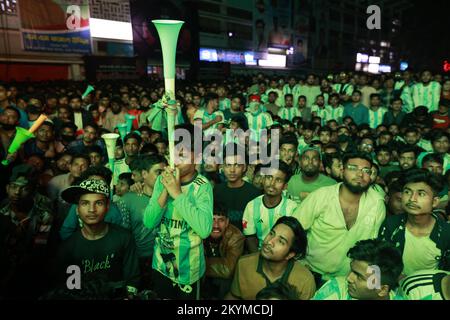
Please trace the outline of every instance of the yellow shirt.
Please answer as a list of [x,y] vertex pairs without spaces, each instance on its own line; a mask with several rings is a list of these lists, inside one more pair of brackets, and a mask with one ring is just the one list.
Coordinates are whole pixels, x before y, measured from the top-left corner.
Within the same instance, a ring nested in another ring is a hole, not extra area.
[[299,206],[294,212],[293,216],[299,220],[303,227],[307,231],[308,247],[307,255],[303,262],[308,265],[314,271],[322,274],[324,279],[328,280],[332,277],[345,276],[350,272],[350,260],[347,256],[348,250],[354,246],[357,241],[376,238],[380,227],[385,217],[385,205],[383,200],[375,190],[370,188],[360,197],[359,209],[357,218],[353,226],[348,231],[339,200],[339,192],[342,182],[335,185],[321,188],[310,194]]

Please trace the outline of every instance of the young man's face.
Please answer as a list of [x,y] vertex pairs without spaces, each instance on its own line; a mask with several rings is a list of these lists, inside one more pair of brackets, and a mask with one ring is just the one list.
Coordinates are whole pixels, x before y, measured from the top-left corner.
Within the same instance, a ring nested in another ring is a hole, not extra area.
[[54,133],[52,127],[51,127],[47,125],[43,125],[37,130],[36,139],[37,140],[41,142],[50,142],[54,140]]
[[374,97],[370,99],[370,103],[372,107],[379,107],[381,102],[379,97]]
[[292,107],[293,105],[293,98],[292,96],[289,96],[285,97],[285,106],[288,107]]
[[389,196],[388,203],[387,202],[388,212],[391,214],[395,215],[404,213],[404,210],[402,206],[402,192],[394,192],[393,194]]
[[289,165],[291,165],[295,159],[295,158],[297,151],[295,145],[285,143],[281,145],[280,150],[280,160],[284,161],[285,162]]
[[442,137],[436,140],[432,143],[433,149],[436,153],[443,154],[447,153],[449,150],[449,141],[447,137],[446,136],[442,136]]
[[75,99],[71,99],[69,104],[73,111],[77,112],[81,110],[81,100],[78,98],[73,98]]
[[72,160],[72,156],[67,154],[63,156],[56,161],[57,168],[64,173],[65,173],[69,172],[70,166]]
[[366,191],[371,183],[371,179],[370,177],[372,168],[371,163],[364,159],[355,158],[353,159],[349,159],[347,163],[344,168],[343,175],[344,185],[345,183],[346,187],[356,193],[360,193]]
[[313,150],[309,150],[302,154],[300,158],[300,166],[303,174],[308,177],[313,177],[317,175],[319,173],[320,169],[320,156],[318,152]]
[[160,143],[156,143],[155,145],[158,151],[158,155],[159,154],[163,156],[165,155],[167,151],[167,147],[166,143],[162,142],[158,142]]
[[295,236],[291,228],[284,224],[280,223],[281,224],[276,225],[265,238],[261,249],[261,253],[262,257],[269,261],[276,262],[288,261],[290,259],[295,256],[295,253],[291,251],[291,247]]
[[380,151],[376,154],[376,158],[380,166],[386,166],[390,163],[391,159],[391,153],[387,151],[383,150],[381,151]]
[[439,204],[439,197],[433,195],[433,191],[430,186],[423,182],[418,182],[416,183],[409,183],[404,186],[402,194],[402,207],[406,213],[413,215],[431,214],[432,210]]
[[324,98],[321,96],[320,96],[316,98],[316,104],[321,107],[324,106]]
[[374,144],[372,140],[370,139],[363,139],[360,144],[359,148],[361,152],[369,153],[369,154],[373,151],[374,147]]
[[268,99],[269,103],[275,103],[276,99],[277,99],[277,95],[274,93],[269,93],[269,95]]
[[379,136],[378,143],[380,146],[390,144],[388,143],[392,141],[392,136],[388,134],[384,134]]
[[73,177],[77,178],[88,168],[89,164],[87,160],[83,158],[76,158],[72,163],[70,166],[70,172]]
[[437,175],[441,176],[443,173],[443,171],[444,169],[442,164],[438,162],[434,161],[428,161],[423,163],[423,168]]
[[402,102],[400,100],[396,100],[392,103],[392,107],[393,111],[398,112],[400,112],[402,109]]
[[133,156],[138,154],[139,150],[139,143],[137,139],[133,138],[129,138],[125,143],[124,149],[125,151],[128,156]]
[[352,102],[355,103],[359,103],[361,99],[361,95],[358,93],[353,93],[352,96]]
[[399,129],[397,125],[390,125],[389,128],[389,133],[390,131],[393,135],[394,136],[398,135],[399,131]]
[[142,183],[144,180],[142,174],[140,170],[133,170],[132,173],[132,179],[134,182],[135,183]]
[[213,219],[213,224],[212,231],[210,235],[211,239],[218,240],[222,238],[229,224],[229,218],[222,215],[220,215],[214,214]]
[[323,145],[325,145],[329,143],[331,139],[331,133],[328,131],[321,131],[319,136],[319,140],[321,141]]
[[12,203],[20,203],[25,200],[29,199],[31,195],[31,187],[29,183],[25,185],[20,185],[13,182],[8,184],[7,183],[6,189],[8,197],[8,200]]
[[252,183],[257,189],[262,190],[264,187],[263,182],[264,184],[264,175],[262,175],[261,171],[257,171],[259,172],[255,173],[253,178]]
[[268,174],[264,176],[264,194],[272,197],[276,197],[281,195],[282,193],[287,187],[286,175],[281,171],[276,169],[272,169]]
[[89,155],[91,163],[91,166],[100,166],[102,162],[102,155],[96,152],[90,152]]
[[157,163],[159,164],[155,164],[149,169],[151,170],[141,170],[143,181],[146,185],[153,188],[158,177],[163,172],[166,165],[165,163]]
[[414,132],[408,132],[407,134],[406,132],[405,139],[406,143],[410,145],[414,145],[418,143],[420,139],[420,135],[418,133]]
[[96,131],[93,127],[87,126],[89,127],[84,128],[83,139],[84,142],[89,144],[95,141],[97,132]]
[[309,140],[313,138],[313,131],[310,129],[306,129],[303,131],[303,135],[305,140]]
[[306,105],[306,100],[303,98],[299,98],[298,100],[298,104],[299,108],[304,108]]
[[342,161],[336,158],[334,158],[332,163],[331,168],[326,168],[327,173],[329,176],[337,181],[341,181],[342,180],[343,172]]
[[426,71],[422,73],[421,80],[424,83],[429,83],[431,81],[432,77],[431,73],[428,71]]
[[115,194],[119,196],[122,196],[128,192],[129,192],[129,186],[127,181],[120,178],[116,186],[115,187]]
[[406,152],[399,155],[399,164],[402,170],[407,170],[411,168],[415,167],[416,163],[416,157],[414,153],[415,152]]
[[241,103],[240,98],[233,98],[231,101],[231,109],[234,111],[240,111],[241,109]]
[[357,260],[353,260],[350,265],[351,270],[347,277],[348,291],[349,294],[352,298],[360,300],[370,300],[377,299],[378,295],[379,289],[369,289],[368,284],[370,283],[369,278],[374,274],[370,271],[368,262]]
[[178,157],[176,157],[175,166],[179,169],[180,175],[180,177],[183,177],[195,172],[195,168],[196,166],[195,161],[195,157],[194,152],[180,150],[178,154]]
[[244,175],[246,168],[246,164],[245,166],[244,160],[241,156],[237,155],[238,156],[229,156],[224,159],[224,163],[223,168],[224,174],[228,182],[233,183],[241,180]]
[[79,218],[82,220],[85,225],[94,225],[98,224],[102,222],[109,208],[109,202],[106,196],[102,194],[90,193],[92,194],[86,194],[81,196],[78,202],[77,210]]

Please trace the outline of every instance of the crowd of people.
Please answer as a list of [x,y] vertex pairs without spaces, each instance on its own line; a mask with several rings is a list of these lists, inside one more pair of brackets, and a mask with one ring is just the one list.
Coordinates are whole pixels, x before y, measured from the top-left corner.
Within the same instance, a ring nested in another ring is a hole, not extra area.
[[[167,102],[163,80],[155,76],[146,81],[90,83],[95,90],[84,93],[87,83],[77,82],[0,83],[0,158],[5,161],[0,167],[0,299],[232,299],[333,300],[450,299],[450,172],[449,137],[450,79],[426,70],[417,73],[408,71],[378,76],[349,72],[321,76],[313,75],[270,78],[261,73],[249,76],[231,77],[225,81],[193,82],[177,81],[175,127],[189,133],[189,137],[176,142],[174,153],[176,165],[170,167]],[[48,118],[15,153],[9,149],[20,127],[28,130],[42,113]],[[107,145],[101,135],[114,132],[120,134],[114,149],[114,159],[108,159]]]

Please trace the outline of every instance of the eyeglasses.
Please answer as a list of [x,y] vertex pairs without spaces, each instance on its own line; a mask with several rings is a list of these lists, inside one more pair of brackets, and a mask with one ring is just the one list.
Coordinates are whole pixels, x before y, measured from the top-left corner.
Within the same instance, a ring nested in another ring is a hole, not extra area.
[[372,169],[368,168],[359,168],[358,166],[349,164],[345,166],[349,171],[353,172],[357,172],[359,171],[363,173],[363,174],[370,175],[372,174]]

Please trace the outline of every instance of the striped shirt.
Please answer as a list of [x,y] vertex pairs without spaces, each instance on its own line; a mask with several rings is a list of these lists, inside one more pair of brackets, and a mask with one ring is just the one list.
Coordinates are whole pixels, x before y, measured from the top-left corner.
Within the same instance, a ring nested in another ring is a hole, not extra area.
[[330,105],[329,105],[325,107],[328,111],[329,119],[328,117],[327,121],[332,120],[336,120],[339,124],[342,123],[343,116],[344,112],[344,107],[341,105],[336,106],[338,107],[334,107]]
[[261,195],[248,203],[244,211],[243,218],[243,233],[247,236],[257,234],[259,248],[261,248],[264,238],[267,236],[277,220],[283,216],[291,216],[298,205],[293,201],[282,196],[281,202],[275,207],[271,208],[266,207],[263,201],[264,195]]
[[[315,294],[311,300],[357,300],[350,296],[348,289],[348,284],[345,277],[335,277],[326,282]],[[389,293],[390,300],[404,300],[400,294],[391,290]]]
[[291,88],[289,85],[290,84],[285,84],[283,88],[283,95],[290,94],[294,95],[293,96],[294,106],[296,106],[298,101],[298,97],[301,95],[300,92],[300,87],[298,84],[294,85],[295,86]]
[[259,112],[255,114],[249,113],[251,112],[246,112],[245,115],[247,117],[249,129],[252,130],[251,137],[252,140],[259,141],[260,139],[260,130],[269,127],[273,124],[272,118],[269,113],[265,112]]
[[345,94],[349,96],[351,96],[353,93],[354,89],[353,85],[349,84],[350,83],[342,84],[338,83],[333,85],[333,89],[336,93],[341,94]]
[[294,117],[301,117],[301,114],[298,108],[292,107],[288,107],[290,108],[282,107],[278,113],[278,116],[282,119],[292,121]]
[[321,122],[322,126],[326,124],[326,123],[330,118],[329,110],[324,106],[322,108],[317,105],[313,105],[311,108],[311,112],[316,116],[321,118]]
[[219,124],[220,124],[224,123],[225,119],[225,117],[222,111],[216,111],[211,114],[210,114],[205,110],[207,109],[200,109],[195,112],[194,116],[194,120],[199,119],[201,119],[203,124],[207,123],[213,120],[217,117],[220,116],[222,117],[222,121],[211,126],[208,129],[204,130],[203,129],[203,133],[206,137],[206,135],[213,134],[216,130]]
[[384,115],[388,110],[387,109],[383,107],[379,107],[378,110],[375,111],[369,108],[368,113],[369,111],[369,125],[371,129],[375,129],[380,125],[383,123],[383,119]]
[[405,299],[412,300],[444,300],[444,296],[443,292],[442,283],[443,278],[450,274],[450,272],[443,271],[439,270],[428,270],[424,271],[419,271],[409,276],[401,281],[399,291]]
[[166,206],[162,209],[159,204],[158,199],[164,188],[161,182],[161,176],[157,179],[151,199],[144,211],[144,225],[150,229],[157,228],[152,267],[175,283],[183,285],[191,285],[200,279],[205,274],[205,259],[202,239],[206,238],[211,234],[213,218],[213,194],[211,185],[205,177],[198,174],[192,181],[181,186],[182,194],[174,200],[169,196]]
[[415,108],[419,106],[426,106],[430,112],[436,111],[438,109],[439,105],[441,90],[441,85],[437,82],[431,81],[428,86],[424,86],[423,83],[419,83],[415,84],[412,88],[412,95],[413,99],[414,107]]
[[400,97],[402,100],[403,106],[402,111],[408,113],[412,111],[413,111],[414,105],[412,97],[412,84],[406,86],[404,81],[399,81],[395,83],[395,90],[401,90],[401,94]]

